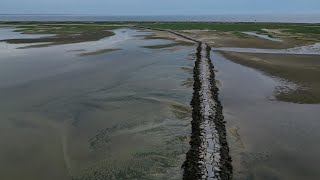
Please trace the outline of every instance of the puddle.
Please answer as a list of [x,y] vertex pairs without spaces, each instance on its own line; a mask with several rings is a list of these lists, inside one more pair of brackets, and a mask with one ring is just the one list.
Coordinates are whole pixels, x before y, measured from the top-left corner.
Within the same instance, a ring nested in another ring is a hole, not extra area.
[[242,32],[245,34],[258,37],[264,39],[277,42],[282,42],[283,40],[275,38],[269,37],[268,35],[258,34],[255,32]]

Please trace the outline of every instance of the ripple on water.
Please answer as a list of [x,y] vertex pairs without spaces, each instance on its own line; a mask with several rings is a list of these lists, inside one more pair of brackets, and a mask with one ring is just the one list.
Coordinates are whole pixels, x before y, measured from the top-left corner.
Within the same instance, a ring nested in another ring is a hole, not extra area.
[[[180,48],[173,52],[141,48],[141,45],[155,45],[164,41],[158,40],[146,40],[133,36],[144,33],[130,29],[115,30],[115,36],[103,39],[99,41],[60,45],[42,48],[20,49],[11,46],[7,47],[10,52],[2,54],[0,64],[0,82],[1,86],[0,101],[2,116],[1,127],[7,127],[1,133],[0,142],[8,145],[0,149],[0,154],[7,158],[0,162],[0,176],[9,177],[0,179],[35,179],[41,176],[48,180],[54,179],[69,180],[71,175],[76,179],[86,180],[107,179],[181,179],[182,175],[181,166],[185,159],[185,153],[189,150],[190,120],[190,104],[192,93],[192,88],[182,85],[187,78],[193,78],[191,74],[180,68],[193,66],[193,61],[188,60],[189,53],[193,51],[193,47]],[[121,48],[121,50],[104,54],[80,57],[78,50],[84,53],[109,48]],[[40,166],[46,162],[52,162],[47,166]],[[30,167],[30,161],[36,165]],[[19,151],[23,145],[24,152]],[[23,171],[28,168],[28,172]]]

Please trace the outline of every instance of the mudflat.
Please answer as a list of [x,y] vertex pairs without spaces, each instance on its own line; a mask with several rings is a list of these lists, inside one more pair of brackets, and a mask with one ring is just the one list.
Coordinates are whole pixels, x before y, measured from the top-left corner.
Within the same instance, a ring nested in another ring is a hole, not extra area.
[[257,69],[265,73],[270,76],[274,77],[279,78],[284,81],[283,86],[278,86],[275,90],[275,96],[278,100],[295,103],[316,104],[320,103],[320,83],[319,79],[320,75],[320,55],[301,55],[279,54],[260,54],[248,53],[226,52],[221,52],[225,57],[237,63],[253,68]]
[[[108,27],[102,27],[98,30],[94,28],[89,33],[94,34],[98,31],[97,39],[86,36],[80,28],[70,30],[70,34],[82,33],[83,38],[58,40],[53,37],[49,38],[52,44],[48,46],[30,46],[43,41],[44,36],[51,36],[50,32],[40,33],[22,33],[14,26],[0,30],[1,48],[0,65],[0,96],[1,122],[0,179],[18,180],[19,179],[32,180],[37,179],[58,180],[129,179],[181,179],[183,171],[181,167],[185,159],[185,155],[189,148],[189,138],[191,122],[191,108],[189,104],[192,96],[192,88],[184,83],[192,78],[192,74],[184,69],[192,69],[193,61],[189,58],[193,53],[193,47],[180,45],[180,48],[173,51],[169,48],[163,49],[153,49],[141,47],[177,43],[173,40],[153,39],[143,39],[154,32],[146,32],[136,29],[116,27],[112,30]],[[69,30],[61,30],[63,34],[69,34]]]
[[84,42],[91,41],[95,41],[114,35],[113,31],[108,31],[119,27],[117,25],[116,27],[110,26],[106,26],[84,25],[86,24],[80,25],[71,25],[65,24],[61,25],[57,24],[52,25],[48,24],[49,25],[41,24],[36,24],[32,25],[21,25],[15,26],[16,32],[20,32],[24,34],[52,34],[51,36],[38,38],[31,38],[25,39],[21,38],[17,39],[9,39],[1,40],[8,43],[15,44],[38,43],[43,43],[45,44],[28,46],[29,47],[43,47],[62,44],[68,44]]
[[316,152],[320,150],[320,146],[316,141],[320,136],[318,131],[320,124],[318,120],[320,107],[319,102],[319,61],[320,53],[319,46],[319,24],[293,24],[271,23],[194,23],[180,22],[169,23],[155,22],[143,24],[146,26],[174,30],[196,39],[209,43],[213,48],[211,58],[216,71],[216,79],[219,83],[219,97],[222,102],[233,169],[233,179],[318,179],[320,175],[317,169],[320,159]]
[[[85,22],[81,23],[71,22],[58,23],[12,22],[3,24],[0,29],[0,92],[1,122],[0,179],[49,179],[73,180],[114,179],[181,179],[183,172],[182,165],[190,148],[191,120],[191,110],[192,88],[194,84],[193,73],[196,49],[192,42],[168,32],[137,28],[142,27],[168,29],[209,44],[213,48],[211,56],[224,117],[235,179],[319,179],[320,156],[316,155],[320,148],[316,140],[320,138],[319,129],[320,90],[319,77],[320,73],[319,52],[320,33],[318,24],[248,23],[244,23],[144,22]],[[234,48],[241,48],[246,52],[237,52]]]

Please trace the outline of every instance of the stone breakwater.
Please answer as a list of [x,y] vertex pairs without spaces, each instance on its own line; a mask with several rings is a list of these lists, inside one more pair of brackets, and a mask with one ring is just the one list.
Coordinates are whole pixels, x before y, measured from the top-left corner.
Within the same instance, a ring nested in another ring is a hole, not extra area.
[[175,35],[186,39],[192,41],[196,43],[201,43],[201,42],[195,39],[189,37],[183,34],[179,33],[178,32],[166,29],[153,28],[138,26],[133,26],[133,27],[141,29],[146,29],[150,30],[159,31],[168,32]]
[[224,119],[222,111],[222,106],[218,98],[218,89],[215,80],[214,67],[211,62],[210,57],[210,52],[211,48],[204,42],[200,42],[197,49],[196,59],[194,70],[194,92],[191,104],[193,108],[192,132],[190,144],[191,146],[184,164],[184,180],[193,180],[197,179],[202,180],[227,180],[232,179],[232,173],[231,158],[229,154],[229,149],[226,138],[226,132]]
[[183,180],[232,180],[232,171],[231,158],[229,154],[229,149],[226,137],[226,131],[222,105],[218,98],[219,90],[216,85],[214,67],[210,58],[210,53],[211,49],[205,42],[201,42],[195,39],[186,36],[180,33],[174,31],[154,28],[137,27],[140,28],[161,31],[165,31],[192,41],[198,44],[195,65],[193,70],[194,82],[193,88],[194,90],[191,105],[193,109],[192,112],[192,131],[190,143],[190,149],[187,153],[185,163],[183,164],[184,170]]

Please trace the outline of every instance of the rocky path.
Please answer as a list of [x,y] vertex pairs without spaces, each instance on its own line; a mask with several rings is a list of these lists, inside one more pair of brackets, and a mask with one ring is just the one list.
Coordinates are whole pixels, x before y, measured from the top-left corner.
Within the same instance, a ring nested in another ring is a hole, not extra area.
[[183,180],[228,180],[232,179],[232,171],[231,158],[229,154],[229,149],[226,137],[226,131],[222,108],[223,109],[218,97],[219,91],[216,85],[214,70],[214,67],[210,58],[210,53],[211,49],[205,42],[201,42],[195,39],[186,36],[180,33],[170,30],[156,29],[152,28],[138,27],[141,28],[159,31],[165,31],[192,41],[198,44],[194,69],[194,83],[193,87],[194,91],[191,105],[193,109],[192,116],[193,117],[192,124],[192,131],[190,143],[190,150],[188,151],[184,165],[184,173]]
[[193,99],[191,103],[192,107],[193,107],[192,134],[190,143],[191,147],[187,155],[186,161],[184,165],[185,170],[184,175],[185,180],[197,179],[204,180],[227,180],[232,179],[232,170],[231,161],[228,144],[226,138],[226,132],[224,119],[222,110],[222,106],[218,98],[218,89],[215,80],[214,67],[210,59],[210,52],[211,48],[204,42],[199,42],[197,50],[197,57],[194,68],[194,90]]

